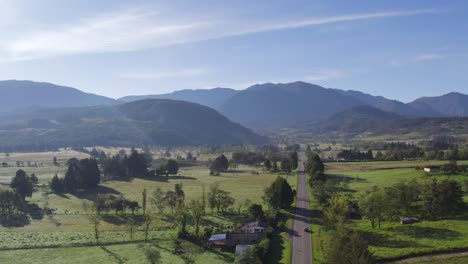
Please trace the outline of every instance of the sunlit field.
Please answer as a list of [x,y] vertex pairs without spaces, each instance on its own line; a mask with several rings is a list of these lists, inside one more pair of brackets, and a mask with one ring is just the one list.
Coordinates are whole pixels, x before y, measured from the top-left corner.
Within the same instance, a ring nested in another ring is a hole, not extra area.
[[[353,220],[352,224],[362,231],[369,244],[370,251],[379,259],[388,259],[427,254],[446,251],[466,249],[468,245],[468,213],[466,212],[449,219],[434,221],[425,220],[411,225],[401,225],[398,220],[383,222],[381,229],[372,229],[369,221],[365,219],[361,220]],[[383,187],[392,185],[400,181],[416,179],[420,182],[429,182],[434,177],[440,180],[449,178],[463,183],[468,177],[461,175],[442,175],[438,174],[428,175],[422,171],[414,168],[432,165],[442,165],[448,161],[403,161],[401,162],[352,162],[330,163],[326,164],[326,173],[344,182],[351,193],[357,199],[375,186]],[[315,260],[320,263],[323,259],[323,253],[320,247],[320,240],[324,240],[327,235],[323,229],[313,235],[314,243]],[[317,204],[312,200],[310,209],[319,210]],[[320,225],[312,224],[313,231],[321,229]],[[458,164],[468,164],[468,161],[459,161]],[[318,218],[313,218],[311,222],[316,223]],[[463,198],[468,202],[468,194]]]
[[[66,171],[65,159],[76,156],[85,158],[86,154],[73,152],[49,153],[47,155],[34,153],[22,154],[11,153],[8,160],[24,159],[24,161],[43,162],[42,166],[34,167],[15,167],[0,168],[0,182],[4,185],[8,185],[17,169],[24,169],[28,174],[35,173],[40,180],[32,197],[28,200],[42,208],[50,208],[55,211],[51,214],[45,214],[33,216],[30,222],[20,227],[0,227],[0,263],[8,263],[20,257],[24,263],[87,263],[91,260],[101,263],[113,263],[131,259],[132,263],[145,263],[142,251],[137,249],[139,243],[144,243],[144,234],[142,230],[137,230],[131,239],[126,225],[113,218],[114,212],[109,212],[109,221],[103,220],[100,225],[101,236],[100,240],[101,246],[95,246],[93,228],[88,218],[88,212],[83,209],[83,202],[92,200],[96,193],[105,193],[124,196],[129,199],[141,202],[142,192],[145,188],[150,198],[153,190],[158,187],[165,191],[174,189],[175,184],[182,184],[186,197],[186,201],[201,197],[203,190],[207,193],[211,184],[218,183],[221,189],[230,192],[235,200],[232,210],[236,210],[248,200],[258,203],[262,201],[263,189],[276,179],[277,175],[266,172],[260,167],[241,166],[217,176],[210,176],[207,166],[203,161],[192,167],[181,167],[177,175],[167,177],[121,178],[101,182],[97,188],[70,194],[58,195],[50,192],[48,183],[55,174],[63,176]],[[183,263],[182,259],[173,253],[176,225],[168,207],[163,214],[159,214],[155,208],[148,204],[148,212],[157,218],[149,233],[149,240],[160,248],[163,263]],[[192,244],[194,260],[198,263],[232,263],[235,257],[233,252],[214,249],[206,250]],[[211,214],[208,207],[207,213],[201,224],[201,229],[206,226],[221,230],[237,221],[235,214]],[[284,176],[294,189],[297,183],[297,172]],[[53,165],[52,160],[56,155],[61,165]],[[201,160],[208,160],[212,156],[204,156]],[[241,207],[241,211],[245,211],[247,207]],[[190,223],[187,229],[192,230]]]

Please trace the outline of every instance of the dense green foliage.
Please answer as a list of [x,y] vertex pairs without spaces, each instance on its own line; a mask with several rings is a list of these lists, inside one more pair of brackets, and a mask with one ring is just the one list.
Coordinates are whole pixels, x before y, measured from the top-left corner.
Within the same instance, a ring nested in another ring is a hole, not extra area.
[[32,196],[33,188],[33,184],[30,176],[27,175],[26,172],[21,169],[17,171],[10,184],[10,187],[23,198],[23,201],[26,197],[30,197]]
[[286,209],[290,207],[294,200],[294,193],[291,187],[287,181],[283,177],[278,176],[276,180],[268,187],[264,191],[264,195],[263,199],[271,208],[278,209],[282,208]]

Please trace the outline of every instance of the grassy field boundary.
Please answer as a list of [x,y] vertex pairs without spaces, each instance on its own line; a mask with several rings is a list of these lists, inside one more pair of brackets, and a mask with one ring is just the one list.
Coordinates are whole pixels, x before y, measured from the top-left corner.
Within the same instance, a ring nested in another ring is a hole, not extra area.
[[391,258],[385,258],[377,259],[378,263],[393,263],[397,261],[400,261],[413,258],[421,257],[425,257],[441,255],[453,253],[468,253],[468,246],[466,247],[455,248],[449,249],[439,250],[435,250],[430,253],[424,252],[415,253]]
[[171,239],[150,239],[146,240],[141,240],[121,241],[109,242],[97,243],[97,244],[92,242],[86,243],[67,244],[63,245],[47,245],[29,246],[10,248],[0,248],[0,251],[7,251],[22,250],[43,249],[66,248],[86,247],[99,246],[123,245],[129,244],[142,243],[149,243],[157,241],[159,242],[161,241],[168,242],[166,241],[171,241]]

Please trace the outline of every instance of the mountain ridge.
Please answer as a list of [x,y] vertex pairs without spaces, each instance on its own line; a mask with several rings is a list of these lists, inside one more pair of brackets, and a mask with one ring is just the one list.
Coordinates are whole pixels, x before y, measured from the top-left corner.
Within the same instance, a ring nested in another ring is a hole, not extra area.
[[4,81],[0,81],[0,94],[3,94],[0,98],[0,112],[20,111],[35,108],[50,107],[48,108],[61,107],[74,107],[100,105],[110,105],[117,104],[117,100],[99,95],[84,92],[78,89],[72,87],[57,85],[46,82],[36,82],[24,80],[6,80]]

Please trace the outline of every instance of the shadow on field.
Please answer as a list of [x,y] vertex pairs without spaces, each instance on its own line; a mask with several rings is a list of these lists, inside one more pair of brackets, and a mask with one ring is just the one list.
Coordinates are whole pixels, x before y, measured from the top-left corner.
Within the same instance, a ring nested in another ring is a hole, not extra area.
[[409,241],[395,240],[391,239],[388,235],[381,234],[367,231],[363,231],[362,234],[364,238],[369,244],[369,245],[382,247],[395,248],[417,247],[426,247],[413,241]]
[[163,176],[145,177],[140,178],[148,181],[165,182],[169,182],[169,180],[196,180],[196,178],[188,176],[177,175],[173,176]]
[[106,186],[99,185],[99,186],[90,189],[84,190],[79,190],[72,193],[72,195],[76,196],[78,198],[82,199],[93,200],[95,195],[98,193],[101,194],[110,194],[117,195],[122,194],[114,189],[113,189]]
[[142,225],[144,221],[144,216],[142,215],[120,214],[102,214],[101,216],[103,220],[103,221],[116,225],[124,225],[128,223],[130,219],[133,219],[137,225]]
[[462,236],[462,234],[456,231],[440,228],[429,227],[413,226],[405,225],[407,226],[401,226],[389,228],[385,229],[399,234],[403,234],[411,237],[420,239],[423,238],[428,238],[438,240],[447,240],[456,239]]

